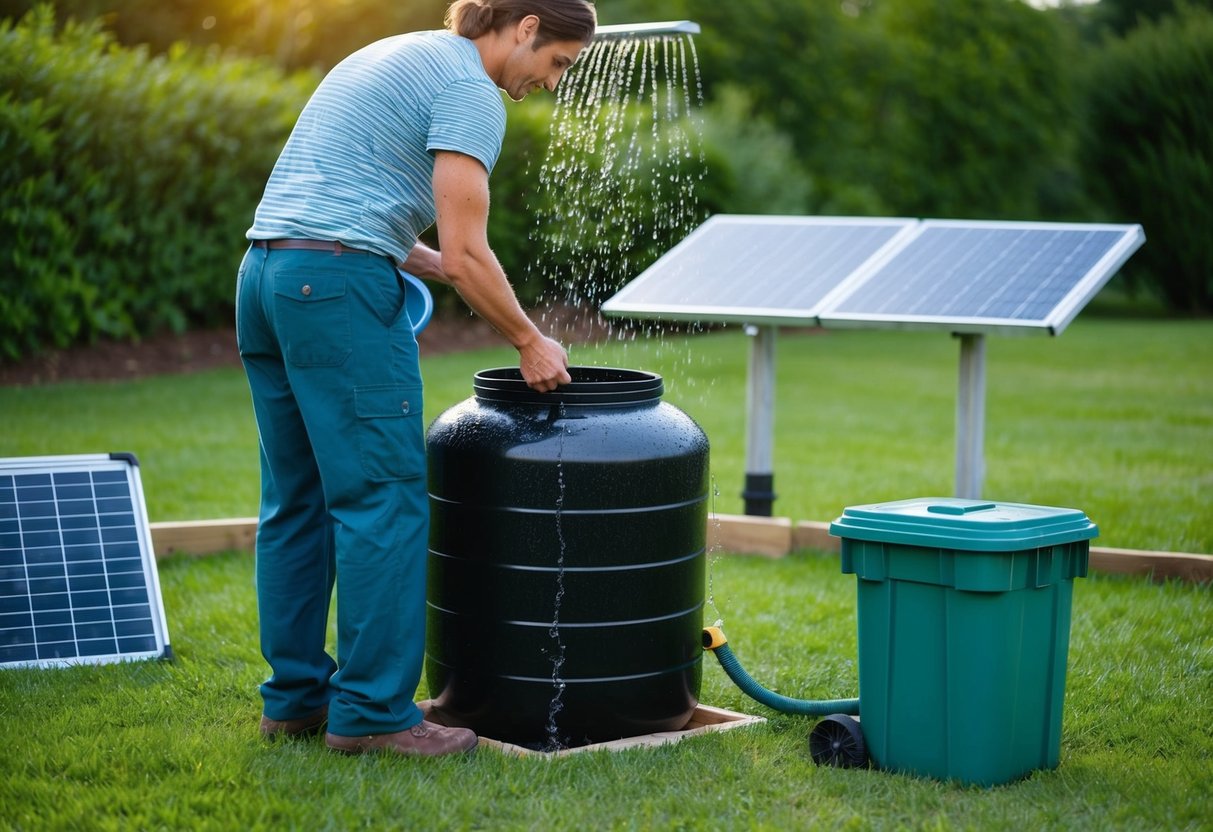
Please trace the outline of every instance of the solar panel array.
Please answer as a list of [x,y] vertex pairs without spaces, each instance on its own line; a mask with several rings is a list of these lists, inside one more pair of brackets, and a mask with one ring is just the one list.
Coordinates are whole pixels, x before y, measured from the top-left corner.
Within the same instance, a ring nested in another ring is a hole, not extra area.
[[55,666],[169,656],[170,651],[137,463],[131,455],[81,455],[73,456],[0,459],[0,666]]
[[1139,225],[1114,225],[816,217],[714,216],[602,306],[606,314],[702,321],[944,329],[957,332],[1030,331],[1060,332],[1145,239]]
[[723,320],[743,316],[747,323],[815,324],[815,307],[845,278],[905,233],[916,221],[898,219],[777,217],[720,215],[711,218],[604,305],[603,312],[685,320]]

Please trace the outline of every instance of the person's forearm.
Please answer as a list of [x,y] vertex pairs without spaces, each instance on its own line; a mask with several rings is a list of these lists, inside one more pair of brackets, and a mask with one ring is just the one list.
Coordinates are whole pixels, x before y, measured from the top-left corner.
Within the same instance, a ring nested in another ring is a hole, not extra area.
[[441,253],[418,240],[411,250],[407,259],[399,265],[403,271],[420,278],[433,280],[444,283],[450,282],[442,269],[441,260]]
[[526,384],[542,393],[571,382],[567,353],[558,342],[543,335],[524,313],[504,272],[488,244],[487,231],[489,196],[487,170],[477,159],[457,153],[440,151],[436,156],[433,184],[441,255],[440,269],[465,302],[519,351],[519,366]]
[[468,249],[452,252],[440,252],[442,273],[469,307],[492,326],[517,349],[521,350],[543,336],[522,309],[503,270],[490,249],[485,246],[482,250]]
[[504,273],[490,249],[480,252],[464,251],[455,256],[448,256],[418,241],[401,267],[405,271],[417,277],[435,280],[453,286],[470,308],[483,318],[515,346],[520,348],[541,335],[520,307]]

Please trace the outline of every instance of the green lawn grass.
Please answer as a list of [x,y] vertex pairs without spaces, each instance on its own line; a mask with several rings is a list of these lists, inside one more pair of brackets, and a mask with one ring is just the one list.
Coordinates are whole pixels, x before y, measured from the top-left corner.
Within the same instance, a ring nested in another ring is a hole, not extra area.
[[[16,829],[636,829],[937,829],[1078,830],[1208,829],[1213,808],[1213,608],[1208,587],[1101,576],[1076,581],[1060,768],[987,790],[875,771],[817,769],[805,747],[813,719],[776,714],[745,698],[706,656],[702,702],[769,718],[769,722],[654,749],[580,754],[561,759],[514,759],[484,748],[468,760],[349,759],[326,752],[320,740],[266,745],[256,733],[263,666],[256,648],[252,558],[236,552],[201,560],[174,557],[160,566],[175,661],[59,670],[7,670],[0,674],[0,827]],[[778,561],[732,557],[714,558],[715,597],[736,654],[757,679],[793,697],[853,695],[857,687],[854,577],[841,574],[837,557],[800,554]]]
[[[985,498],[1083,509],[1101,528],[1097,545],[1213,554],[1213,322],[1081,318],[1059,337],[989,337]],[[944,333],[833,331],[779,335],[775,438],[776,513],[797,520],[832,520],[847,506],[890,499],[953,494],[958,344]],[[256,515],[258,482],[256,435],[243,374],[237,369],[119,383],[72,383],[30,388],[0,388],[0,456],[129,450],[139,455],[151,520],[192,520]],[[703,426],[711,442],[716,512],[742,513],[748,340],[735,329],[692,338],[658,335],[572,349],[573,362],[654,370],[665,376],[668,400],[684,409]],[[505,348],[424,359],[427,420],[471,394],[471,376],[477,369],[513,364],[514,352]]]
[[[252,558],[245,552],[203,559],[169,558],[159,568],[175,661],[0,673],[0,828],[25,829],[941,829],[1208,829],[1213,819],[1213,602],[1210,587],[1096,575],[1076,582],[1060,768],[994,789],[977,789],[876,771],[841,771],[814,767],[805,748],[811,719],[777,714],[745,699],[708,656],[701,701],[767,717],[770,722],[653,750],[581,754],[562,759],[511,759],[485,749],[470,758],[429,761],[345,758],[327,753],[319,741],[266,745],[256,733],[264,665],[257,652]],[[1213,552],[1213,515],[1209,508],[1213,446],[1213,324],[1084,318],[1058,339],[990,338],[987,497],[1081,508],[1101,524],[1104,545]],[[798,519],[830,519],[848,504],[951,492],[957,346],[944,334],[832,332],[780,336],[777,433],[777,512]],[[0,390],[0,456],[130,450],[139,454],[152,520],[249,516],[257,510],[256,436],[239,370],[140,381]],[[710,617],[722,617],[736,655],[759,681],[792,697],[854,696],[857,686],[855,581],[840,571],[838,557],[802,553],[777,561],[712,554]],[[716,512],[738,513],[744,450],[746,339],[728,332],[690,339],[671,336],[574,349],[574,362],[654,369],[666,376],[669,399],[697,418],[712,440]],[[428,417],[469,395],[474,370],[512,363],[508,349],[426,359]]]

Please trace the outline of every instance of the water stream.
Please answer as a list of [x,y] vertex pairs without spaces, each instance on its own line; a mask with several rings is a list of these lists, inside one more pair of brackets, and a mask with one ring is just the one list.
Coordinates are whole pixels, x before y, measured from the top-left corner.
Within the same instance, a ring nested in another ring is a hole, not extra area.
[[549,705],[547,722],[545,728],[548,737],[543,751],[556,751],[566,747],[559,734],[557,716],[563,708],[563,695],[567,684],[561,674],[567,650],[560,631],[560,615],[565,592],[565,561],[567,549],[563,526],[563,514],[566,487],[563,464],[564,442],[568,427],[564,423],[566,405],[562,402],[552,411],[560,428],[556,465],[558,490],[555,509],[555,520],[558,548],[556,564],[556,586],[553,608],[553,622],[548,634],[553,643],[551,654],[553,695]]
[[[558,87],[549,146],[538,175],[536,222],[529,235],[538,255],[530,262],[549,287],[542,302],[566,302],[582,310],[593,310],[705,219],[698,202],[697,189],[707,170],[700,137],[703,93],[694,41],[688,34],[594,41]],[[621,340],[636,337],[633,328],[611,321],[607,329]],[[651,322],[644,326],[649,336],[661,325]]]
[[[539,305],[562,302],[592,314],[618,289],[706,219],[698,204],[697,187],[706,174],[697,108],[704,102],[695,43],[688,34],[594,41],[558,87],[550,144],[538,175],[536,222],[529,236],[537,254],[531,261],[549,287]],[[566,684],[562,674],[566,646],[561,636],[561,608],[565,595],[564,572],[567,553],[562,514],[565,504],[564,441],[566,426],[561,424],[557,461],[558,494],[555,517],[558,545],[553,623],[549,631],[552,690],[543,751],[555,751],[567,747],[558,725]],[[608,334],[625,342],[638,336],[635,324],[608,322]],[[659,350],[665,345],[665,325],[644,321],[640,334],[659,338]],[[565,416],[563,403],[553,414],[560,424]],[[551,334],[567,342],[569,332]]]
[[715,618],[711,626],[722,627],[724,623],[724,617],[716,603],[715,592],[715,567],[721,556],[720,531],[720,522],[716,510],[716,499],[720,493],[713,473],[711,477],[711,488],[708,521],[711,525],[713,533],[709,537],[711,538],[707,552],[708,562],[707,596],[706,605],[714,612]]

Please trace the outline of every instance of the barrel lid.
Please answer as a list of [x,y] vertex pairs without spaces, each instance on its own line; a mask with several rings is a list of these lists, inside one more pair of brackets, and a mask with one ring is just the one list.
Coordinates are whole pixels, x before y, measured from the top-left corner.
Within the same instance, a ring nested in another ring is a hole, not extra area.
[[1013,551],[1057,545],[1094,538],[1098,535],[1098,528],[1082,511],[1074,509],[952,498],[932,498],[928,497],[849,507],[829,526],[830,533],[841,538],[972,551]]
[[577,406],[590,405],[613,405],[635,403],[661,399],[664,391],[662,376],[651,372],[607,367],[574,366],[567,368],[573,382],[545,394],[528,388],[518,367],[497,368],[481,370],[474,375],[473,387],[477,399],[492,401],[547,405],[560,404]]

